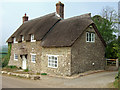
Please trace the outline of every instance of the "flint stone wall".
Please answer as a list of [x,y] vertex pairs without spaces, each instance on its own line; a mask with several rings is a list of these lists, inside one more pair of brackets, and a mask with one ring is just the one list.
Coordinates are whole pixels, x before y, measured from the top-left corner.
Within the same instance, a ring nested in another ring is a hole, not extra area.
[[[105,47],[100,39],[96,33],[94,29],[95,28],[87,28],[83,33],[76,41],[72,47],[71,51],[72,55],[71,53],[72,57],[70,58],[72,58],[71,71],[72,74],[76,73],[80,73],[91,70],[103,70],[105,67]],[[95,42],[86,42],[86,32],[94,32],[95,34]],[[94,65],[91,64],[95,63],[94,64]]]

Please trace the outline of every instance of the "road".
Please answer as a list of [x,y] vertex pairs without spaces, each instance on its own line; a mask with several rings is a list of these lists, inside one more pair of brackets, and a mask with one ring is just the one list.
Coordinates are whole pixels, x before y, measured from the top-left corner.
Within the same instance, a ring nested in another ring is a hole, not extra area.
[[2,78],[2,87],[5,88],[108,88],[110,83],[114,82],[114,77],[116,76],[117,72],[98,72],[100,73],[96,73],[89,75],[85,76],[74,79],[69,79],[59,78],[47,76],[43,76],[42,75],[41,80],[33,80],[27,79],[8,76],[3,75]]

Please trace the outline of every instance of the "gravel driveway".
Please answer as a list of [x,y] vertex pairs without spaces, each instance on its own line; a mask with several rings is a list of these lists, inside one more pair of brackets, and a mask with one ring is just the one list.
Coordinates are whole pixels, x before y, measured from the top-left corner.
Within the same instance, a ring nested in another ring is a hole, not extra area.
[[96,73],[81,77],[73,79],[55,78],[57,77],[42,76],[41,79],[42,80],[31,80],[27,79],[19,78],[14,77],[2,76],[2,87],[5,88],[109,88],[109,86],[108,85],[113,82],[114,82],[114,79],[117,73],[118,72],[98,72],[100,73]]

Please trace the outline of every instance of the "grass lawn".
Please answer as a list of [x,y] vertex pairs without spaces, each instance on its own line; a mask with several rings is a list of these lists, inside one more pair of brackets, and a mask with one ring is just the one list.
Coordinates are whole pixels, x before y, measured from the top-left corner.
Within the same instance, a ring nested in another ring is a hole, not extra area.
[[114,83],[115,88],[118,88],[118,79],[116,79]]

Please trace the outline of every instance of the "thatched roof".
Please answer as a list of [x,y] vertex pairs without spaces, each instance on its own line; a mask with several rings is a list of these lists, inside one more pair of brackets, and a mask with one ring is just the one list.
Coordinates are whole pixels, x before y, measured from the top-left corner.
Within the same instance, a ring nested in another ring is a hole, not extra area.
[[8,42],[13,42],[13,39],[15,36],[17,41],[21,41],[21,35],[23,35],[26,41],[29,41],[30,39],[30,34],[34,34],[36,40],[41,40],[44,36],[54,24],[60,20],[61,19],[54,14],[56,13],[52,13],[47,15],[31,20],[27,21],[20,26],[7,41]]
[[86,14],[70,18],[66,19],[62,19],[56,16],[55,13],[50,14],[46,15],[45,16],[28,21],[21,25],[13,35],[9,38],[7,42],[11,42],[14,40],[11,38],[16,37],[17,41],[21,41],[21,35],[24,35],[24,37],[26,41],[30,41],[30,34],[34,34],[35,38],[35,40],[39,41],[40,39],[41,43],[41,46],[46,47],[65,47],[72,46],[76,40],[80,37],[86,28],[87,28],[91,25],[93,25],[93,28],[94,26],[96,32],[103,43],[105,45],[106,45],[103,39],[97,29],[94,23],[91,18],[91,16],[90,14]]
[[[62,20],[54,26],[54,27],[47,35],[42,41],[42,46],[45,47],[60,47],[67,46],[65,47],[69,46],[73,45],[73,44],[77,39],[81,34],[82,36],[83,31],[90,25],[94,23],[93,22],[91,18],[91,15],[89,14],[85,14],[83,15],[74,17],[67,19]],[[101,36],[100,38],[102,39]],[[99,33],[98,31],[97,33]]]

